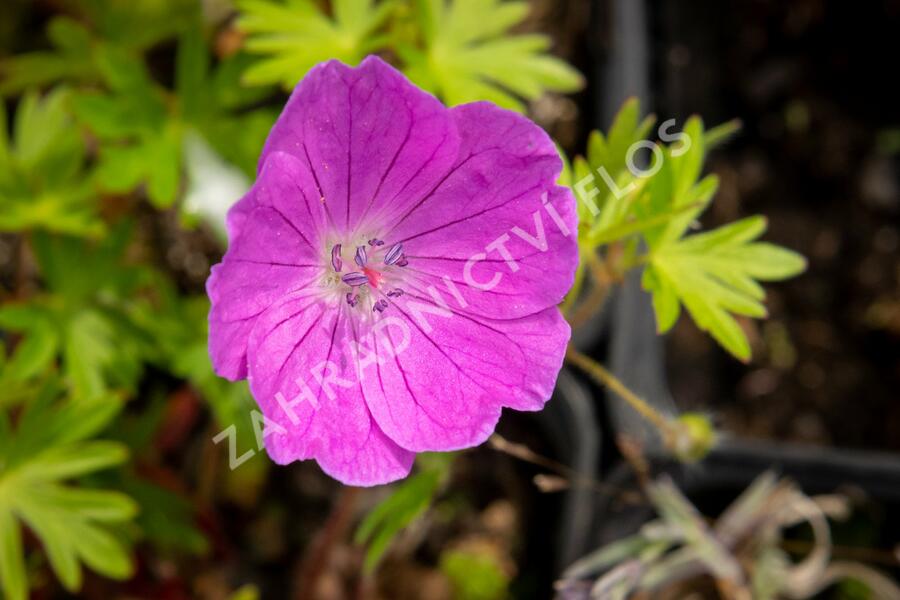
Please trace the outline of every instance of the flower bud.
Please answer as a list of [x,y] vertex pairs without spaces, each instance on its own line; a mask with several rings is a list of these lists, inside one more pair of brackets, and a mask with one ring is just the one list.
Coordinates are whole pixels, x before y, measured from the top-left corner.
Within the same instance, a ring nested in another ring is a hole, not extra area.
[[679,461],[688,463],[697,462],[705,458],[716,444],[718,437],[709,417],[700,413],[690,412],[683,414],[672,422],[674,432],[668,444],[669,448]]

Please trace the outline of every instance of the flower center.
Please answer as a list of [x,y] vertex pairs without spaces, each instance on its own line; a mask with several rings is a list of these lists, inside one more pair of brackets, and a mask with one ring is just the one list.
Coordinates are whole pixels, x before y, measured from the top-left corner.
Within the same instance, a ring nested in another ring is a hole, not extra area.
[[356,246],[339,243],[332,245],[330,252],[331,272],[323,279],[323,286],[338,292],[349,306],[358,310],[371,310],[377,313],[383,313],[390,305],[389,299],[399,297],[404,293],[402,288],[390,284],[400,279],[397,269],[408,266],[408,261],[403,252],[402,244],[389,245],[377,238],[370,238],[365,242]]

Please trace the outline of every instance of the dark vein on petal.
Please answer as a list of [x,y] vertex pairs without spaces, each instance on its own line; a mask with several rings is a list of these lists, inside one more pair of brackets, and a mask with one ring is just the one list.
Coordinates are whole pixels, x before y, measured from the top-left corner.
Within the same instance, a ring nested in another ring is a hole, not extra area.
[[[463,318],[477,325],[479,325],[504,337],[518,348],[518,344],[503,331],[490,326],[486,321],[491,321],[501,323],[508,321],[517,321],[531,317],[545,311],[548,307],[542,309],[531,314],[506,320],[487,317],[463,311],[449,306],[445,308],[454,314]],[[432,298],[420,296],[411,293],[407,296],[429,303],[433,306],[443,308],[436,304]]]
[[303,240],[314,252],[315,248],[313,245],[300,230],[287,216],[282,213],[280,209],[273,205],[269,207],[277,213]]
[[522,193],[499,204],[487,208],[470,215],[443,224],[422,232],[410,236],[395,243],[404,243],[409,241],[441,230],[446,228],[481,216],[496,209],[502,208],[526,195],[531,194],[535,189],[539,189],[543,186],[538,185],[531,188]]
[[[312,320],[311,325],[294,345],[288,355],[284,360],[279,368],[276,375],[276,379],[280,379],[284,369],[299,347],[306,339],[314,327],[319,323],[319,319],[317,318]],[[264,337],[260,344],[264,343],[267,338],[279,328],[287,322],[295,318],[309,308],[312,304],[308,304],[290,316],[281,321],[271,329]]]
[[[407,189],[423,172],[427,168],[433,163],[437,154],[439,153],[447,139],[449,132],[445,131],[440,142],[434,148],[429,156],[416,170],[413,174],[395,194],[390,200],[384,203],[385,206],[391,206]],[[389,226],[392,228],[399,224],[399,222]]]
[[347,172],[346,195],[346,207],[345,230],[349,230],[349,225],[352,177],[353,165],[352,158],[353,136],[353,114],[352,97],[353,85],[349,85],[347,92],[348,133],[347,154]]
[[303,200],[303,204],[310,219],[310,221],[314,227],[317,225],[318,221],[314,216],[310,208],[310,203],[305,191],[298,181],[294,181],[295,185]]
[[[334,347],[334,341],[341,316],[343,316],[344,304],[339,304],[339,306],[331,336],[331,339],[328,352],[325,359],[326,366],[329,361]],[[321,404],[321,395],[325,386],[320,384],[317,399],[317,404]]]
[[230,261],[267,266],[291,267],[304,268],[316,268],[320,265],[286,263],[262,261],[235,257],[230,259]]
[[[421,277],[421,281],[409,281],[408,285],[412,285],[424,293],[428,292],[427,288],[418,287],[436,283],[425,278],[429,277],[436,277],[433,274],[413,268],[407,267],[408,272],[411,272]],[[521,297],[521,293],[516,291],[506,292],[498,291],[496,287],[489,290],[475,289],[479,293],[501,297],[516,298]],[[451,278],[451,282],[468,287],[466,282]],[[440,292],[439,288],[437,291]]]
[[[519,344],[503,331],[496,329],[481,321],[465,313],[449,309],[454,315],[459,316],[504,338],[514,347],[521,356],[526,365],[529,361],[524,351]],[[455,365],[462,373],[466,373],[444,352],[442,348],[414,323],[413,323],[431,343]],[[508,384],[497,379],[488,373],[479,371],[485,377],[494,381],[502,386],[507,386]],[[410,296],[424,302],[429,303],[433,306],[438,306],[431,299],[422,297],[411,293]],[[460,348],[455,348],[456,351],[471,358],[478,358],[471,355]],[[469,378],[487,393],[487,390],[476,381],[470,377]],[[406,313],[400,309],[400,312]]]
[[412,114],[410,112],[410,121],[403,140],[397,150],[394,154],[388,166],[381,176],[378,184],[373,194],[369,199],[365,208],[357,222],[363,223],[380,191],[387,178],[395,166],[400,155],[404,149],[410,138],[413,126]]
[[398,220],[393,223],[392,228],[398,227],[401,224],[416,210],[431,198],[443,185],[447,180],[466,164],[471,160],[484,153],[491,150],[500,149],[499,148],[491,148],[471,154],[460,162],[452,167],[441,179],[420,201],[415,204]]
[[[439,421],[418,399],[411,387],[405,370],[400,363],[398,355],[394,354],[392,358],[398,369],[403,380],[404,385],[412,401],[421,411],[424,416],[436,426],[442,429],[447,429],[459,431],[468,430],[472,428],[462,425],[456,426]],[[389,331],[386,332],[391,344],[394,348],[394,342]],[[421,434],[421,430],[417,420],[416,427],[417,431]],[[454,363],[457,368],[457,373],[462,373],[462,370]],[[472,380],[477,386],[481,387],[476,380]],[[482,388],[483,391],[487,391]]]
[[[446,357],[451,364],[456,368],[459,373],[465,376],[469,379],[484,392],[487,393],[487,390],[476,380],[470,377],[463,368],[455,362],[440,346],[437,342],[428,335],[402,308],[398,303],[395,303],[397,310],[406,317],[409,321],[439,352]],[[417,296],[412,296],[419,299],[426,300]],[[403,370],[398,363],[398,368]],[[432,302],[432,306],[438,306]]]
[[321,204],[329,221],[336,231],[337,229],[334,220],[330,212],[325,195],[315,168],[313,164],[305,141],[303,141],[302,146],[308,164],[317,188]]
[[[311,278],[303,282],[301,286],[290,290],[282,294],[280,298],[276,298],[267,304],[259,311],[249,316],[226,321],[222,319],[218,319],[222,323],[235,323],[244,321],[258,317],[260,315],[270,308],[276,303],[283,300],[296,292],[304,291],[315,278]],[[291,301],[309,297],[309,296],[302,295],[295,298],[290,298]],[[242,286],[236,290],[242,290],[243,290],[251,286]],[[236,289],[230,293],[230,295],[235,293]]]
[[[387,399],[387,394],[381,373],[381,359],[379,355],[379,346],[377,338],[373,333],[373,348],[375,355],[375,363],[376,373],[383,398]],[[391,402],[384,402],[387,406],[388,412],[392,422],[397,423],[393,413],[393,408]],[[363,387],[363,397],[366,398],[365,391]]]

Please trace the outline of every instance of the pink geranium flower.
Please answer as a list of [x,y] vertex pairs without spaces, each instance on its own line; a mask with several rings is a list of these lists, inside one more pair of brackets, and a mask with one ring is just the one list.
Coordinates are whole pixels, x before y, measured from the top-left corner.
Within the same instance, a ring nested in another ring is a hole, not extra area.
[[349,485],[374,485],[407,476],[416,452],[453,450],[480,444],[493,432],[503,407],[529,411],[541,409],[553,390],[571,331],[556,307],[571,285],[577,260],[575,205],[569,190],[554,185],[562,166],[549,136],[526,118],[488,103],[475,103],[448,109],[375,56],[353,69],[334,61],[317,66],[299,83],[265,144],[256,184],[228,213],[229,250],[206,284],[211,301],[209,347],[216,373],[231,380],[246,378],[266,420],[265,442],[268,453],[278,464],[314,458],[328,474]]

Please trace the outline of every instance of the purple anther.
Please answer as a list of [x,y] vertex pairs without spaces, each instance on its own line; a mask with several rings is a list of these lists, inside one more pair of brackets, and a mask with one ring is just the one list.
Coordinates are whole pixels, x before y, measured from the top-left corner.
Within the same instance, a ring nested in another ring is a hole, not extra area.
[[346,300],[348,304],[352,307],[356,306],[359,300],[359,296],[352,293],[353,292],[348,292],[346,295]]
[[367,254],[365,246],[358,246],[355,255],[354,259],[356,263],[360,268],[365,267],[367,260]]
[[368,240],[369,245],[374,247],[383,246],[385,242],[379,239],[375,238]]
[[353,287],[356,287],[364,285],[368,283],[368,277],[364,273],[360,272],[351,272],[342,276],[342,281],[347,284]]
[[373,311],[380,313],[384,311],[390,305],[385,299],[380,299],[375,303],[373,307]]
[[396,266],[403,267],[407,266],[409,264],[407,259],[404,255],[396,262]]
[[387,265],[393,265],[397,263],[403,256],[403,251],[402,244],[396,244],[389,249],[386,254],[383,261]]
[[340,272],[342,268],[341,249],[341,244],[337,244],[332,247],[331,253],[331,260],[333,268],[336,272]]
[[399,288],[395,288],[387,293],[388,298],[389,297],[398,297],[404,294],[403,290]]

